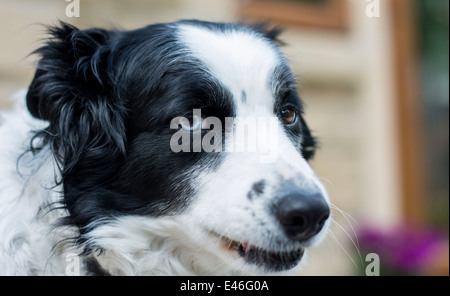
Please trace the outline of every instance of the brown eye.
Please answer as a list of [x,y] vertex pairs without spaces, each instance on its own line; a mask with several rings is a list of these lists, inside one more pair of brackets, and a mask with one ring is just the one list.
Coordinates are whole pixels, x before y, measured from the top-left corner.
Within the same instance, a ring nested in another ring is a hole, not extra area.
[[295,122],[297,118],[297,114],[295,110],[293,108],[287,107],[288,108],[284,108],[281,112],[281,119],[283,123],[283,124],[287,125],[291,124]]

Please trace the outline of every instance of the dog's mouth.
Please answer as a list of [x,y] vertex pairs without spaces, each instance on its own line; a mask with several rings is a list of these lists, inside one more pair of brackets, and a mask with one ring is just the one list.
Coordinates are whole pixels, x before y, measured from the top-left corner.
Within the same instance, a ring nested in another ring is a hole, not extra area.
[[299,248],[291,250],[269,250],[258,247],[255,246],[246,242],[239,242],[225,237],[221,237],[221,240],[228,250],[235,252],[244,260],[248,263],[257,265],[269,271],[283,271],[291,269],[298,265],[303,256],[304,252],[304,248]]

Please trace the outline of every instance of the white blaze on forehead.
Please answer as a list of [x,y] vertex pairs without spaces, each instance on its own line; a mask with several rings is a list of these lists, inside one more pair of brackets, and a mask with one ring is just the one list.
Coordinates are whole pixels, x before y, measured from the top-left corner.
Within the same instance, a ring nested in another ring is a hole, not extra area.
[[[205,64],[210,73],[231,91],[238,107],[237,113],[248,112],[239,109],[248,107],[257,108],[263,107],[267,110],[272,110],[274,103],[273,93],[270,89],[269,80],[275,68],[280,62],[280,57],[274,45],[260,36],[250,31],[230,29],[224,32],[218,31],[213,31],[207,28],[184,24],[179,29],[181,42],[185,43],[194,56]],[[242,97],[245,91],[246,104],[242,104]]]

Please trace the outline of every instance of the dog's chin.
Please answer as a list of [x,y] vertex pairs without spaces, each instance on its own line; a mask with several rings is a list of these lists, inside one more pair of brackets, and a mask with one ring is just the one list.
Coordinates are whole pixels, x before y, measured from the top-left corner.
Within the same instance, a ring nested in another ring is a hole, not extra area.
[[274,249],[256,246],[244,241],[239,241],[233,240],[212,232],[210,234],[217,240],[219,240],[220,248],[226,257],[230,257],[235,259],[242,260],[253,270],[259,270],[263,273],[282,272],[288,271],[298,266],[304,254],[305,250],[303,247],[299,247],[287,249],[278,248]]

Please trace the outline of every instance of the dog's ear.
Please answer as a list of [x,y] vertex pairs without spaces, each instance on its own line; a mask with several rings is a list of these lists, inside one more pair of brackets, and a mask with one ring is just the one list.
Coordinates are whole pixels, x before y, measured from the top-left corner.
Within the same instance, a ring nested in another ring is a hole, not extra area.
[[80,158],[83,153],[93,153],[101,147],[106,145],[120,151],[124,151],[125,140],[124,113],[124,103],[112,93],[113,89],[114,73],[108,69],[111,44],[117,32],[99,29],[80,30],[68,24],[61,22],[59,26],[49,28],[50,37],[42,47],[34,52],[40,56],[34,78],[29,88],[26,99],[29,111],[35,117],[49,121],[50,125],[40,136],[44,137],[45,142],[51,145],[55,154],[63,160],[62,165],[65,171]]
[[285,43],[279,39],[279,37],[283,31],[282,27],[276,26],[272,26],[266,22],[259,22],[261,23],[256,23],[249,25],[249,27],[256,31],[260,33],[270,40],[281,46],[285,45]]
[[89,95],[96,94],[101,91],[108,78],[105,69],[109,49],[108,44],[111,37],[110,32],[102,29],[79,30],[75,27],[63,22],[58,26],[48,28],[50,37],[43,47],[36,50],[33,54],[38,54],[41,58],[38,63],[36,72],[27,95],[27,107],[32,115],[41,119],[49,120],[51,116],[58,112],[64,103],[76,102],[80,103],[86,99]]
[[317,142],[316,138],[312,136],[311,132],[303,117],[304,116],[300,116],[301,129],[302,133],[302,145],[301,152],[303,156],[306,160],[310,160],[314,156],[317,146]]

